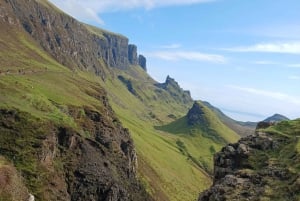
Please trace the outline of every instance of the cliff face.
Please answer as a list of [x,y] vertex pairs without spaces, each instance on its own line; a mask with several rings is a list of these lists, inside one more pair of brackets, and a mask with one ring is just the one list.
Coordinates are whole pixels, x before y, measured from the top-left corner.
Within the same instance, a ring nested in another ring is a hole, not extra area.
[[[105,31],[100,30],[96,28],[79,22],[63,13],[46,1],[39,2],[31,0],[6,0],[1,3],[2,10],[9,10],[5,12],[16,16],[16,22],[21,26],[49,53],[58,61],[62,64],[72,69],[78,68],[82,70],[87,70],[92,71],[99,75],[104,75],[103,68],[100,61],[104,61],[108,66],[121,69],[125,69],[129,67],[129,64],[137,65],[138,63],[136,46],[132,45],[128,45],[128,40],[126,37]],[[3,15],[2,18],[11,18],[11,16]]]
[[99,200],[150,200],[149,196],[137,181],[136,176],[137,161],[136,154],[133,143],[127,130],[123,128],[113,114],[109,106],[105,112],[110,116],[103,116],[99,112],[86,108],[68,107],[68,113],[75,118],[81,115],[82,116],[77,123],[83,128],[85,133],[89,133],[86,138],[82,134],[71,128],[55,124],[49,121],[40,121],[30,114],[15,110],[0,109],[0,114],[0,153],[13,162],[17,168],[23,175],[25,184],[33,195],[39,200],[68,200],[72,201]]
[[146,71],[147,71],[146,60],[146,59],[143,55],[139,55],[138,61],[139,59],[139,65]]
[[180,101],[185,104],[191,103],[193,101],[191,95],[189,91],[187,91],[183,90],[175,80],[169,76],[167,76],[166,80],[164,83],[160,83],[156,84],[157,87],[166,90],[176,101]]
[[200,195],[199,201],[248,200],[299,200],[299,190],[300,186],[299,177],[300,175],[298,170],[296,170],[299,165],[295,165],[299,160],[299,154],[295,146],[299,140],[293,136],[271,133],[273,132],[264,132],[258,131],[255,135],[242,138],[238,143],[230,144],[225,147],[218,153],[214,156],[214,183],[212,187]]
[[207,125],[208,123],[205,117],[205,115],[203,111],[203,106],[202,106],[196,102],[192,105],[194,106],[188,111],[187,117],[187,121],[190,126],[197,125]]

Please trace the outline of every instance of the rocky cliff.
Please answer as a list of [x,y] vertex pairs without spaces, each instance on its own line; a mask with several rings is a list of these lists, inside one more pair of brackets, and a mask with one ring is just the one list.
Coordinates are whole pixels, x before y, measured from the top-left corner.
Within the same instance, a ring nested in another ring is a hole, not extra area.
[[139,55],[138,61],[139,59],[139,65],[146,71],[147,71],[146,60],[146,59],[143,55]]
[[230,144],[225,147],[218,153],[214,156],[214,183],[212,187],[200,195],[199,201],[203,201],[248,200],[299,200],[299,194],[300,184],[299,180],[300,176],[298,169],[300,164],[294,164],[299,162],[300,157],[297,149],[298,139],[296,135],[295,130],[290,133],[287,132],[290,126],[283,127],[282,123],[274,126],[283,130],[285,134],[276,132],[274,128],[260,131],[258,130],[255,135],[249,136],[241,139],[238,143]]
[[105,110],[105,116],[96,111],[89,108],[78,108],[69,106],[67,110],[70,116],[76,119],[86,136],[72,128],[56,124],[50,121],[44,120],[40,120],[33,116],[27,113],[12,109],[9,110],[5,109],[0,109],[0,154],[12,161],[17,168],[22,174],[25,185],[36,198],[38,200],[68,200],[72,201],[101,200],[113,201],[118,200],[151,200],[136,178],[137,159],[133,143],[129,135],[128,130],[124,129],[115,117],[108,106]]
[[73,18],[60,11],[47,1],[25,0],[1,0],[1,14],[0,18],[7,21],[11,25],[17,25],[23,27],[41,46],[45,50],[53,56],[58,61],[62,64],[72,69],[77,69],[93,71],[98,75],[104,76],[103,65],[100,61],[104,61],[108,66],[123,69],[127,69],[129,64],[138,65],[137,50],[136,45],[128,45],[128,40],[126,37],[96,28],[79,22]]
[[159,83],[154,85],[158,87],[159,88],[161,88],[167,91],[176,101],[180,101],[184,103],[185,104],[191,103],[194,100],[192,100],[190,92],[182,89],[179,85],[174,79],[169,76],[167,76],[166,81],[163,83]]

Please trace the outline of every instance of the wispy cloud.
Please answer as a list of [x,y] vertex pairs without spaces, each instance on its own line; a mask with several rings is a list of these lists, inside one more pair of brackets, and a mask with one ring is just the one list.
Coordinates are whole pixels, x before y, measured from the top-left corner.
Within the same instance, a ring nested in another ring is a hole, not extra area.
[[217,0],[157,0],[125,0],[127,1],[119,0],[87,0],[83,1],[75,0],[49,0],[54,4],[67,13],[76,18],[83,21],[95,21],[100,24],[104,24],[103,20],[99,16],[99,14],[104,13],[113,12],[123,10],[127,10],[139,8],[149,9],[153,9],[157,7],[173,6],[184,5],[188,5],[195,4],[212,2]]
[[208,54],[199,52],[191,51],[157,51],[153,52],[149,52],[144,54],[148,56],[146,57],[151,57],[158,58],[163,60],[174,61],[184,60],[197,61],[204,61],[214,63],[218,63],[222,64],[227,62],[227,60],[224,56],[220,55],[212,54]]
[[281,92],[277,92],[264,90],[253,88],[247,87],[243,87],[232,85],[228,85],[227,87],[248,93],[257,95],[271,98],[283,101],[286,101],[295,104],[300,105],[300,101],[299,97],[290,96],[290,95]]
[[279,66],[283,67],[287,68],[285,67],[292,68],[300,68],[300,63],[288,64],[290,63],[283,63],[274,61],[264,60],[258,60],[260,61],[256,61],[252,62],[252,64],[261,65]]
[[295,54],[300,54],[300,41],[296,41],[294,42],[284,42],[266,43],[262,43],[256,44],[249,46],[244,46],[229,48],[223,48],[223,50],[231,51],[236,52],[257,52],[276,53]]

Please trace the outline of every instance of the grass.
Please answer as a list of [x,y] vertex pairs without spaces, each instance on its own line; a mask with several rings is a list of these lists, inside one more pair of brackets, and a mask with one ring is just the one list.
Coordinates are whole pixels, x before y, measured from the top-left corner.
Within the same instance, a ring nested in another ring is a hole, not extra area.
[[286,172],[286,177],[285,179],[269,176],[267,175],[263,178],[266,185],[264,194],[262,195],[265,200],[299,200],[300,195],[299,190],[300,182],[294,178],[298,178],[300,174],[300,147],[299,142],[300,120],[295,120],[293,121],[283,121],[265,129],[262,129],[259,131],[268,133],[272,136],[273,140],[277,141],[277,147],[266,151],[256,151],[249,159],[249,163],[258,174],[267,167],[273,167],[279,169],[279,171]]
[[[212,181],[208,172],[211,173],[213,168],[212,160],[214,152],[221,149],[225,142],[216,143],[203,132],[199,129],[193,133],[193,129],[187,127],[185,118],[181,118],[173,123],[170,123],[177,117],[184,116],[192,105],[192,102],[187,104],[177,100],[164,90],[159,90],[154,86],[155,82],[138,66],[131,66],[130,70],[114,72],[118,75],[122,75],[125,79],[130,81],[137,95],[133,95],[121,81],[111,78],[102,83],[108,92],[109,98],[114,110],[124,126],[128,128],[134,140],[137,149],[139,161],[139,173],[145,185],[150,193],[158,200],[195,200],[200,192],[211,186]],[[216,117],[207,110],[211,116],[209,121],[217,121],[212,123],[212,127],[217,127],[217,131],[229,142],[233,142],[237,140],[238,136],[218,121]],[[164,127],[166,129],[156,129]]]
[[0,201],[25,201],[28,195],[27,189],[26,188],[23,182],[23,178],[19,175],[14,166],[9,162],[4,157],[0,156]]
[[[21,34],[17,29],[13,31],[9,29],[0,29],[0,49],[6,51],[0,51],[0,64],[1,72],[10,72],[0,75],[0,108],[5,108],[20,111],[24,117],[20,124],[16,125],[19,130],[28,125],[32,126],[25,129],[34,131],[26,133],[18,141],[13,141],[18,132],[10,133],[6,129],[0,132],[8,135],[1,135],[2,148],[16,143],[14,148],[6,147],[13,152],[6,153],[12,159],[16,155],[15,163],[17,168],[26,175],[26,184],[30,191],[42,199],[43,181],[47,181],[47,171],[38,166],[33,147],[41,146],[41,142],[36,137],[44,138],[46,133],[51,131],[51,124],[60,125],[74,129],[85,137],[89,137],[89,133],[83,131],[80,125],[80,117],[76,118],[71,115],[73,108],[87,107],[103,113],[103,105],[102,98],[105,94],[103,88],[105,88],[111,105],[125,127],[129,128],[137,150],[139,163],[139,174],[148,190],[158,200],[168,200],[175,201],[182,200],[191,201],[196,199],[199,193],[209,187],[212,182],[207,172],[212,172],[212,154],[221,148],[222,143],[216,143],[213,139],[209,138],[203,130],[195,128],[187,129],[183,118],[178,127],[170,124],[167,129],[158,130],[157,127],[171,123],[177,118],[184,116],[192,105],[192,102],[183,103],[180,97],[182,90],[174,90],[168,91],[155,86],[155,82],[140,66],[131,66],[126,72],[116,69],[112,70],[99,60],[107,75],[105,81],[88,72],[74,72],[56,62],[35,43],[31,38]],[[226,131],[226,127],[222,126],[214,115],[208,115],[211,126],[216,132],[220,131],[222,139],[231,142],[237,138]],[[130,93],[122,82],[116,78],[119,74],[130,80],[137,94]],[[56,161],[57,167],[60,167],[60,161]],[[187,132],[193,134],[187,136]],[[176,130],[180,130],[175,135]]]
[[[184,154],[188,156],[186,157],[191,160],[197,164],[202,168],[211,174],[213,170],[213,154],[218,151],[227,143],[236,142],[239,138],[239,136],[227,127],[217,118],[215,114],[200,102],[197,103],[203,106],[204,117],[206,118],[206,121],[201,124],[192,126],[188,125],[188,121],[186,116],[185,116],[166,125],[155,127],[158,129],[170,133],[175,134],[178,138],[179,142],[185,147]],[[182,147],[178,147],[182,149]]]
[[[148,176],[149,172],[140,172],[142,176],[150,185],[148,191],[153,192],[152,185],[163,191],[164,194],[171,200],[193,200],[197,197],[199,192],[207,188],[212,183],[207,173],[202,170],[198,167],[184,155],[179,150],[176,144],[177,138],[176,136],[160,132],[154,129],[152,125],[140,120],[132,118],[130,112],[124,111],[116,110],[118,115],[125,115],[120,117],[124,126],[129,128],[135,143],[138,153],[138,157],[147,162],[155,172],[157,174],[157,178],[152,178]],[[142,170],[147,168],[141,167]]]
[[[2,113],[0,118],[1,122],[0,133],[0,155],[5,155],[15,166],[18,172],[20,172],[24,178],[24,184],[32,194],[34,194],[37,200],[45,200],[46,187],[51,176],[51,171],[41,165],[39,158],[41,153],[42,141],[49,135],[53,134],[55,127],[63,126],[76,131],[86,137],[90,135],[80,126],[80,115],[76,117],[72,115],[73,111],[79,108],[89,108],[103,114],[104,107],[101,97],[105,94],[104,90],[100,85],[98,81],[87,79],[86,73],[76,73],[58,63],[50,56],[41,49],[31,38],[15,29],[15,31],[10,27],[0,30],[0,95],[0,110],[14,111],[17,116],[16,119],[7,118]],[[4,195],[0,195],[0,199],[8,200]],[[61,164],[61,161],[56,161],[56,164]],[[59,168],[59,165],[54,166]]]

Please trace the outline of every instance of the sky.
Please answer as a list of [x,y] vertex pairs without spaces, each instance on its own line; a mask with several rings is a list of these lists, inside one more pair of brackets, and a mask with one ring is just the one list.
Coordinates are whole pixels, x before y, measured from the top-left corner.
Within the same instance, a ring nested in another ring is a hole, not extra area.
[[55,5],[80,21],[111,31],[119,33],[129,38],[130,43],[137,45],[139,53],[144,55],[147,59],[147,71],[157,82],[164,82],[168,74],[175,79],[183,89],[190,90],[193,99],[207,101],[219,108],[226,114],[237,120],[246,121],[259,121],[276,113],[284,115],[292,119],[300,118],[300,4],[299,0],[146,0],[49,0]]

